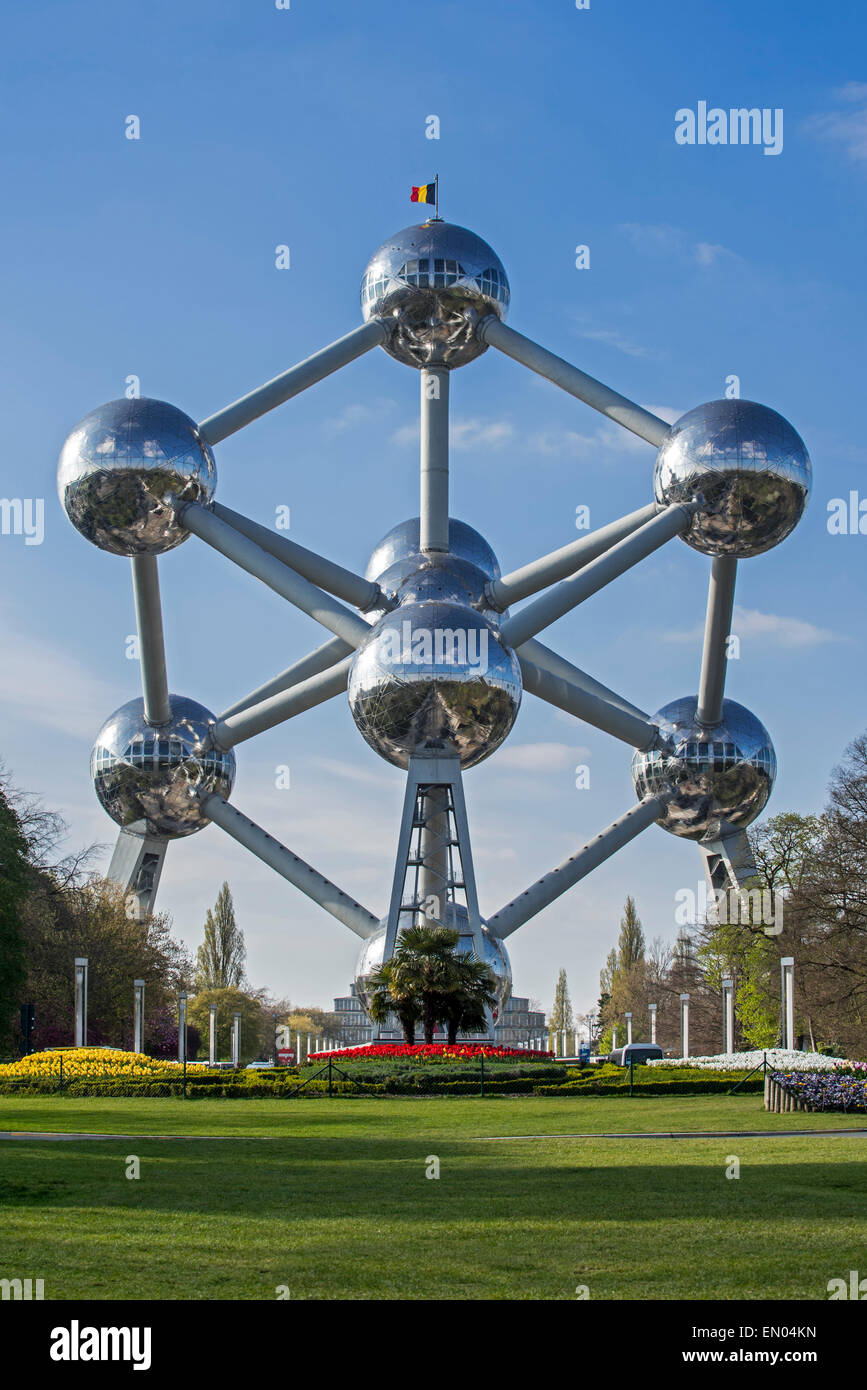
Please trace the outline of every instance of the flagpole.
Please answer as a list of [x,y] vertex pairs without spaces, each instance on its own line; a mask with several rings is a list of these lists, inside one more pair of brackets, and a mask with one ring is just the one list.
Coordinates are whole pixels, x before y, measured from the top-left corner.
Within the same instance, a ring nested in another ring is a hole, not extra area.
[[438,173],[435,176],[435,200],[436,216],[439,220],[439,199],[438,182],[439,178]]

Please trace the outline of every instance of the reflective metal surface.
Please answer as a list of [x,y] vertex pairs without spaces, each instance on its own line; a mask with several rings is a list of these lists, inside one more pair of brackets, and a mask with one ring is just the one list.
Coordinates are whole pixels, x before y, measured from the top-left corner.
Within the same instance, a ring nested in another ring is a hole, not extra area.
[[58,496],[71,522],[82,535],[103,550],[126,556],[162,553],[180,544],[188,535],[163,499],[170,493],[185,501],[209,502],[216,484],[216,467],[211,449],[203,440],[194,421],[173,405],[147,398],[121,399],[107,403],[84,417],[68,437],[59,456]]
[[487,349],[475,334],[478,320],[492,313],[504,321],[511,296],[503,265],[489,245],[471,231],[453,224],[435,220],[401,230],[382,245],[369,262],[361,286],[361,304],[365,321],[380,317],[395,324],[384,349],[397,360],[414,367],[438,365],[454,368],[469,362]]
[[[365,578],[386,588],[382,581],[387,572],[397,562],[408,560],[414,561],[423,554],[420,549],[420,520],[415,516],[395,526],[379,541],[372,554],[365,572]],[[482,571],[488,581],[500,578],[501,572],[494,552],[478,531],[461,521],[449,518],[449,554],[474,566]],[[412,565],[405,572],[411,573]]]
[[235,775],[235,754],[210,748],[204,753],[198,751],[215,717],[198,702],[171,694],[172,721],[156,728],[145,721],[141,697],[121,706],[107,721],[97,737],[91,756],[91,775],[97,795],[105,811],[120,826],[174,839],[191,834],[209,823],[202,811],[196,792],[215,792],[226,799],[230,796]]
[[673,425],[657,456],[654,478],[655,500],[664,503],[684,503],[700,492],[705,501],[682,538],[695,549],[710,555],[754,556],[772,548],[788,536],[801,518],[810,492],[812,469],[806,447],[794,428],[774,410],[751,401],[726,399],[706,403],[686,413]]
[[[501,1014],[511,995],[512,981],[510,961],[504,943],[492,935],[482,922],[482,930],[484,941],[484,959],[496,978],[497,1004],[494,1009],[495,1017]],[[355,981],[357,991],[365,1010],[368,1003],[366,984],[370,975],[382,965],[386,938],[387,919],[383,919],[380,929],[365,941],[356,964]],[[463,904],[447,903],[445,911],[446,925],[462,933],[456,950],[465,954],[474,954],[474,942],[470,931],[467,909]]]
[[519,708],[522,688],[518,662],[512,650],[502,645],[489,621],[469,607],[453,603],[427,602],[402,604],[379,620],[356,654],[349,678],[349,705],[357,726],[368,744],[385,759],[405,769],[413,752],[436,749],[459,754],[462,768],[472,767],[495,750],[511,730]]
[[744,829],[762,812],[771,794],[776,774],[776,754],[766,729],[752,713],[733,700],[724,700],[722,722],[710,729],[696,724],[697,696],[690,696],[669,703],[651,718],[674,749],[673,754],[657,749],[633,754],[632,775],[637,797],[674,793],[658,823],[675,835],[695,840],[714,841]]

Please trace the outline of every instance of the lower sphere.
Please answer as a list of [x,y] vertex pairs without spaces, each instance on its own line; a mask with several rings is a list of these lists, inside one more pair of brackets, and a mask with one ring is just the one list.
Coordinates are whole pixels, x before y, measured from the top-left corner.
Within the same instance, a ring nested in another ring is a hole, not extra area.
[[671,795],[658,823],[672,834],[699,841],[714,841],[746,828],[762,812],[770,797],[776,774],[776,756],[768,732],[753,714],[735,701],[725,699],[721,723],[709,728],[696,723],[697,696],[673,701],[651,717],[674,752],[656,748],[646,752],[636,751],[632,761],[632,778],[639,798],[658,795]]
[[214,792],[225,798],[230,797],[235,775],[235,754],[210,748],[202,754],[200,747],[215,717],[204,707],[191,699],[170,695],[172,718],[165,726],[152,726],[144,719],[143,700],[139,697],[122,706],[108,719],[98,735],[91,756],[91,774],[98,799],[111,819],[122,828],[167,838],[188,836],[208,824],[197,793]]

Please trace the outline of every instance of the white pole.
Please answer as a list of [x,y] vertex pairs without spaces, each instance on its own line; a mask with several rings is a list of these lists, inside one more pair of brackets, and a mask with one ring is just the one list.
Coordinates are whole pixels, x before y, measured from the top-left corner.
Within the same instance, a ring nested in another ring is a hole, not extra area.
[[88,977],[88,958],[75,958],[75,1005],[74,1044],[77,1048],[86,1046],[87,1034],[87,999]]
[[186,1056],[186,1036],[187,1026],[186,1019],[188,994],[182,991],[178,996],[178,1061],[184,1063]]
[[627,1045],[632,1044],[632,1018],[633,1016],[631,1012],[626,1012],[625,1015],[627,1034]]
[[690,997],[689,993],[681,993],[680,997],[681,1007],[681,1025],[682,1057],[687,1058],[689,1055],[689,1003]]
[[793,1050],[795,1045],[794,1024],[794,957],[789,956],[781,959],[782,1002],[784,1026],[784,1045],[786,1049]]
[[734,1052],[734,982],[732,977],[726,977],[722,979],[723,1001],[723,1015],[724,1029],[723,1052],[728,1053]]
[[232,1041],[232,1061],[235,1067],[240,1066],[241,1034],[241,1013],[236,1010],[233,1014]]
[[144,979],[134,979],[134,1028],[133,1051],[138,1054],[142,1054],[144,1049],[143,1039],[144,1025],[144,1003],[145,983]]
[[650,1040],[652,1044],[657,1044],[657,1006],[654,1002],[649,1005],[650,1019]]
[[296,1031],[296,1064],[300,1065],[302,1058],[302,1036],[300,1031]]
[[217,1020],[218,1006],[212,1003],[209,1007],[209,1065],[214,1066],[217,1060]]
[[617,1048],[617,1028],[613,1026],[612,1031],[612,1051],[615,1051]]

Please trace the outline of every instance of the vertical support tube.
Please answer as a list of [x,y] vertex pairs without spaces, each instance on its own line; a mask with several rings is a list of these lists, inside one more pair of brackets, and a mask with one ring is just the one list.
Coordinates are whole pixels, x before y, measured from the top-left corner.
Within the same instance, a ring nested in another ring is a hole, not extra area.
[[144,1009],[145,979],[134,979],[134,1024],[133,1051],[137,1054],[143,1054],[144,1048]]
[[696,720],[701,725],[712,727],[720,722],[722,718],[727,656],[727,643],[731,628],[737,567],[737,560],[730,556],[713,557],[710,579]]
[[131,565],[133,589],[138,635],[145,718],[150,725],[165,725],[171,720],[157,561],[156,556],[147,554],[131,557]]
[[212,1003],[209,1007],[209,1065],[214,1066],[217,1060],[217,1020],[218,1006]]
[[650,1042],[657,1045],[657,1003],[649,1003],[650,1025]]
[[236,1010],[233,1014],[232,1039],[232,1060],[233,1064],[236,1068],[240,1066],[241,1036],[241,1013]]
[[75,1047],[85,1047],[87,1043],[87,1003],[88,981],[88,958],[75,958],[75,979],[74,998],[75,1004],[74,1043]]
[[681,1019],[681,1031],[682,1057],[686,1059],[689,1055],[689,1009],[690,993],[680,993]]
[[633,1039],[632,1036],[632,1012],[626,1012],[625,1016],[627,1035],[627,1045],[631,1044]]
[[420,377],[421,398],[420,403],[421,446],[420,461],[420,547],[423,552],[436,551],[447,552],[449,548],[449,371],[441,367],[421,368]]
[[425,797],[425,824],[421,832],[421,864],[419,872],[419,900],[422,905],[436,898],[436,921],[445,924],[445,912],[449,875],[448,843],[450,831],[448,788],[437,786],[429,789]]

